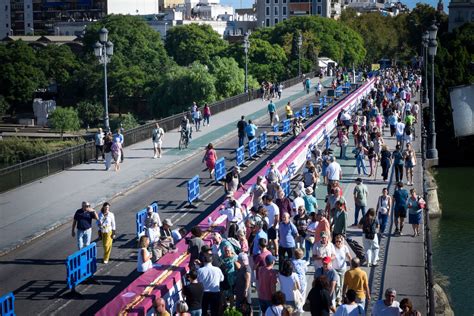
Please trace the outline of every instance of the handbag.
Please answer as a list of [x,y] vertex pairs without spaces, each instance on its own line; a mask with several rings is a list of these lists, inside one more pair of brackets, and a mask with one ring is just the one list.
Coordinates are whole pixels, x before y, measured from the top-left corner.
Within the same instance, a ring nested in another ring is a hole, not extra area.
[[303,296],[299,290],[296,286],[296,282],[293,289],[293,293],[295,304],[297,309],[300,310],[302,309],[305,302]]
[[280,121],[279,116],[275,111],[275,118],[276,122],[279,122]]

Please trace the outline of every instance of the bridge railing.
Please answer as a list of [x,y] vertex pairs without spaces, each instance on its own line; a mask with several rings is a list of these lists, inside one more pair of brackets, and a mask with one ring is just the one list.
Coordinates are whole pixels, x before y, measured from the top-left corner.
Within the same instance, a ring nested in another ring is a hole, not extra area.
[[[28,183],[86,162],[95,158],[95,145],[92,140],[87,143],[68,148],[43,156],[0,169],[0,177],[3,179],[0,182],[0,193],[10,190]],[[239,94],[223,100],[210,104],[211,114],[216,114],[260,97],[260,92],[257,88],[245,93]],[[124,132],[124,146],[128,146],[151,138],[153,130],[155,126],[155,122],[150,122]],[[188,111],[157,120],[161,127],[166,131],[174,129],[178,127],[184,114]],[[302,81],[303,77],[295,77],[282,82],[283,87],[288,87],[296,84]],[[315,73],[309,73],[305,77],[312,77]]]

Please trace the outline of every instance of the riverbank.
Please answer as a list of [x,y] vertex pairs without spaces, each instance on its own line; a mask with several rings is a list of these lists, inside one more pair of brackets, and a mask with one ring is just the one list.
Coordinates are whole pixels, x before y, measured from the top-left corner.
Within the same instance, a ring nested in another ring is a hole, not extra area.
[[471,180],[474,176],[474,167],[465,167],[461,168],[438,168],[435,175],[438,188],[437,192],[442,213],[440,218],[431,220],[431,226],[433,245],[433,262],[435,271],[446,277],[447,281],[442,284],[451,301],[451,306],[456,315],[472,315],[474,311],[474,291],[471,290],[474,277],[469,273],[468,264],[474,260],[474,249],[471,245],[474,234],[474,201],[470,196],[473,187]]

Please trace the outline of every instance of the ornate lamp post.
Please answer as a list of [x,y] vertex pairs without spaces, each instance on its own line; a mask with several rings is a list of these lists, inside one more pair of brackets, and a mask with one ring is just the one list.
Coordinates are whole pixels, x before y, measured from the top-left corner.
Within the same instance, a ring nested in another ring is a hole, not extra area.
[[423,88],[423,92],[422,96],[423,96],[422,102],[424,103],[428,103],[428,77],[427,73],[428,63],[428,54],[427,52],[429,40],[429,32],[425,31],[422,36],[423,56],[424,75],[423,82],[424,87]]
[[435,112],[434,105],[435,107],[434,94],[434,60],[436,55],[437,49],[438,44],[436,38],[438,28],[435,24],[434,20],[429,29],[429,42],[428,49],[429,55],[431,59],[431,67],[432,65],[431,74],[431,84],[430,107],[430,120],[429,137],[427,155],[427,159],[438,159],[438,152],[436,148],[436,142],[435,119]]
[[243,44],[245,55],[245,75],[244,92],[247,93],[248,93],[248,52],[250,47],[249,34],[247,33],[245,33],[244,38],[244,44]]
[[94,52],[95,56],[99,59],[99,63],[104,65],[104,105],[105,109],[104,118],[104,128],[106,131],[110,131],[109,119],[108,106],[108,99],[107,76],[107,65],[110,61],[113,54],[113,43],[110,41],[108,41],[108,31],[106,28],[102,28],[99,33],[99,41],[95,44],[94,48]]

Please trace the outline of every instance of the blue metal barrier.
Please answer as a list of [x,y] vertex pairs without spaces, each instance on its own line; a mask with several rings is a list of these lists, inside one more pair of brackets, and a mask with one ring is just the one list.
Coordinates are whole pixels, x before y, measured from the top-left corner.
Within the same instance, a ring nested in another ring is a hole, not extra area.
[[250,158],[254,157],[257,153],[257,139],[255,138],[248,142],[248,149]]
[[323,108],[327,106],[328,104],[327,95],[324,95],[323,100]]
[[199,198],[200,195],[199,178],[200,180],[199,175],[197,175],[192,178],[193,179],[188,180],[187,186],[188,196],[188,201],[190,204],[194,201]]
[[308,110],[309,116],[313,116],[314,114],[314,107],[313,103],[310,103],[308,107]]
[[245,159],[245,151],[244,146],[242,146],[236,149],[236,162],[237,166],[238,166],[242,165]]
[[222,158],[218,159],[215,164],[215,180],[216,182],[224,178],[226,174],[225,159],[223,156]]
[[[272,126],[272,131],[275,132],[279,132],[279,126],[280,125],[276,124]],[[274,142],[278,142],[279,138],[278,136],[274,136]]]
[[[146,227],[145,226],[145,220],[147,216],[147,208],[145,208],[136,213],[136,229],[137,239],[139,239],[145,232]],[[158,204],[156,201],[150,204],[152,208],[154,213],[158,213]],[[161,223],[157,223],[160,225],[161,227]]]
[[267,147],[267,136],[266,132],[263,132],[260,136],[259,140],[260,140],[259,144],[260,150],[264,151]]
[[9,293],[1,297],[0,298],[0,315],[3,316],[15,316],[14,308],[14,304],[15,298],[12,292]]
[[307,114],[307,108],[305,107],[304,106],[301,110],[301,116],[304,118],[306,118]]
[[[282,127],[282,132],[286,134],[290,132],[291,124],[291,120],[289,119],[287,119],[282,122],[283,126]],[[295,117],[297,117],[299,116],[296,116],[296,113],[300,114],[298,113],[300,112],[296,112],[295,114]]]
[[300,111],[298,111],[294,112],[294,114],[295,118],[299,118],[301,115]]
[[288,178],[284,179],[281,183],[281,187],[284,192],[286,197],[289,197],[290,193],[290,180]]
[[78,285],[90,277],[96,272],[97,266],[97,254],[96,243],[94,242],[87,246],[82,249],[77,251],[73,254],[67,257],[66,261],[67,271],[67,284],[69,289],[74,289]]

